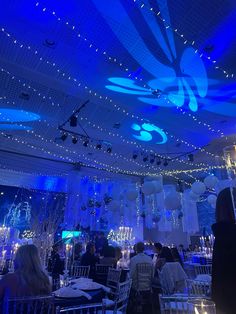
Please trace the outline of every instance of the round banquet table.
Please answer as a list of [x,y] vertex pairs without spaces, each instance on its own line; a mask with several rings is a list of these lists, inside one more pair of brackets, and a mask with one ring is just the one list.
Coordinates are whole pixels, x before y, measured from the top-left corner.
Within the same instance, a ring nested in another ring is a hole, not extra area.
[[92,298],[93,299],[88,300],[87,298],[83,296],[76,298],[63,298],[55,297],[54,302],[56,307],[57,306],[64,307],[80,305],[87,304],[97,303],[101,303],[103,298],[105,297],[105,293],[103,289],[98,289],[94,290],[86,290],[85,292],[89,294]]

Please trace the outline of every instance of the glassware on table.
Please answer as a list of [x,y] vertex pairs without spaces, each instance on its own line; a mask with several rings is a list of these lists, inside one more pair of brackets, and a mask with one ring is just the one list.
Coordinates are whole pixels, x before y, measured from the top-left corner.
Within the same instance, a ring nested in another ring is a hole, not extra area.
[[188,303],[188,306],[189,314],[216,314],[216,311],[214,302],[209,300],[201,299],[189,299],[187,303]]

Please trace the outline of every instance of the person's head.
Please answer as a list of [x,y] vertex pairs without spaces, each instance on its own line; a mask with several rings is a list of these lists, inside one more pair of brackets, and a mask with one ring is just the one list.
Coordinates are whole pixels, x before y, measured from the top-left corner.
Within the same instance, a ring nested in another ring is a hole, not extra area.
[[154,243],[154,247],[155,251],[159,254],[161,252],[162,248],[163,247],[161,243],[157,242],[159,243]]
[[139,253],[143,253],[145,248],[144,243],[142,242],[138,242],[136,245],[136,252]]
[[183,244],[180,244],[179,246],[179,250],[182,251],[184,250],[184,248]]
[[172,262],[174,261],[171,251],[168,247],[163,247],[161,252],[161,256],[159,257],[164,258],[165,258],[165,261],[168,262]]
[[52,249],[54,250],[52,252],[55,254],[59,252],[59,246],[58,245],[54,245]]
[[114,247],[107,245],[108,246],[104,247],[103,252],[104,257],[110,257],[114,258],[115,256],[115,251]]
[[171,248],[171,253],[173,257],[174,260],[179,262],[182,263],[179,253],[176,247],[172,247],[174,248]]
[[32,244],[28,245],[24,245],[19,247],[16,253],[14,262],[15,270],[19,273],[22,285],[27,286],[30,291],[31,291],[32,295],[41,295],[50,293],[51,288],[48,276],[45,273],[41,264],[39,256],[37,247]]
[[95,252],[95,247],[94,243],[90,242],[89,242],[86,247],[86,252],[87,252],[93,255]]
[[232,197],[236,195],[236,189],[234,188],[231,195],[231,191],[230,188],[225,188],[227,189],[222,190],[218,195],[216,203],[216,210],[215,214],[216,218],[216,222],[230,222],[234,223],[235,221],[234,209]]

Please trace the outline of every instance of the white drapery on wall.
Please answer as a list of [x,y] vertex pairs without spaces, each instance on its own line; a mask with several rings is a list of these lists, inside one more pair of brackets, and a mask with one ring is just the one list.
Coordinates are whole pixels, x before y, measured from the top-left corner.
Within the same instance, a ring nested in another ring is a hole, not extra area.
[[188,190],[183,193],[182,202],[183,220],[182,219],[183,227],[183,231],[184,231],[190,234],[195,234],[193,233],[199,232],[199,227],[198,218],[196,201],[191,199],[189,193],[190,191]]

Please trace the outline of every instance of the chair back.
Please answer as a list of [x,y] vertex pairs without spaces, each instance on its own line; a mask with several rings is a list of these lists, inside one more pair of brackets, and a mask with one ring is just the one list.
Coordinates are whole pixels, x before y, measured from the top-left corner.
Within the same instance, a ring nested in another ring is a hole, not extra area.
[[116,297],[115,302],[114,313],[117,313],[118,311],[124,314],[126,313],[127,306],[128,304],[132,281],[131,279],[130,279],[126,281],[118,284],[117,294]]
[[188,295],[188,296],[195,297],[199,297],[210,298],[211,294],[211,282],[202,281],[186,279],[186,283]]
[[89,277],[90,267],[91,266],[83,266],[73,265],[72,272],[72,276],[75,277],[79,278],[82,277],[87,278]]
[[109,268],[107,277],[107,281],[106,286],[110,288],[112,293],[116,293],[121,276],[121,269],[119,269]]
[[136,265],[137,283],[137,291],[141,292],[142,291],[151,291],[152,287],[153,271],[154,271],[153,266],[152,264],[148,263],[139,263]]
[[199,275],[200,274],[206,274],[211,275],[212,271],[212,265],[195,265],[194,268],[195,272],[195,276]]
[[27,297],[21,298],[23,297],[13,298],[9,299],[5,298],[3,304],[3,313],[6,314],[41,314],[41,313],[48,314],[53,314],[55,313],[54,304],[54,296],[38,296],[36,297]]
[[56,309],[56,314],[61,314],[59,313],[68,314],[105,314],[105,307],[103,303],[96,303],[92,304],[86,304],[77,306],[63,307],[64,308],[58,307]]
[[174,294],[172,293],[184,292],[185,286],[185,282],[187,278],[187,276],[179,262],[168,262],[167,264],[166,262],[159,274],[161,286],[164,294],[169,295]]
[[108,275],[109,268],[113,267],[111,266],[113,265],[100,264],[96,264],[96,281],[102,284],[106,284]]
[[177,297],[171,296],[173,297],[159,295],[160,311],[161,314],[189,314],[187,300],[188,302],[188,298],[186,297]]

